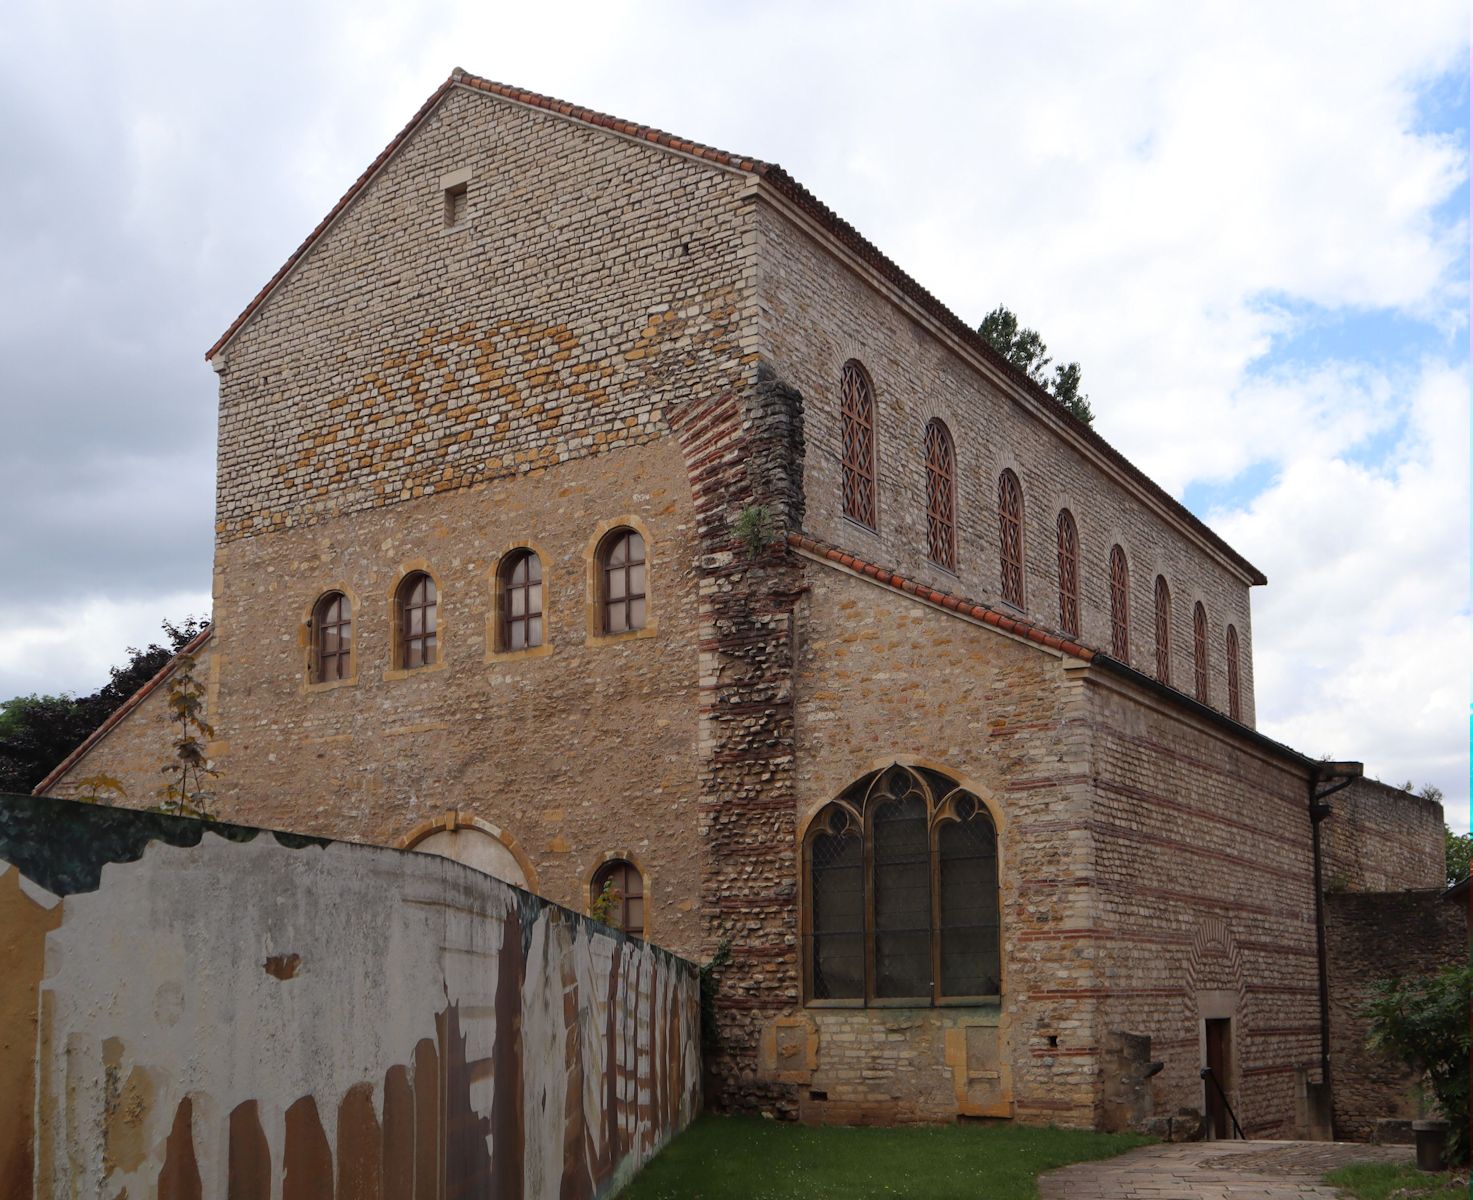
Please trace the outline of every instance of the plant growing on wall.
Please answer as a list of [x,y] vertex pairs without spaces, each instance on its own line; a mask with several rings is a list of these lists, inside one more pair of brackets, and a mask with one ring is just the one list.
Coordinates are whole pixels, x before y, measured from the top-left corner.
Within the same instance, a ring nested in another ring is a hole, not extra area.
[[775,535],[774,522],[770,510],[764,505],[753,505],[745,508],[740,512],[733,526],[734,532],[747,548],[749,557],[755,558],[771,544]]
[[708,962],[698,968],[702,1030],[702,1037],[705,1044],[713,1047],[719,1044],[716,1017],[716,999],[719,987],[717,972],[730,963],[732,941],[729,936],[721,939],[713,956]]
[[612,879],[608,879],[590,905],[590,914],[595,920],[615,928],[619,928],[618,915],[623,897],[621,891],[615,887]]
[[1370,1019],[1370,1047],[1403,1061],[1410,1069],[1424,1074],[1436,1103],[1449,1123],[1448,1159],[1454,1163],[1468,1160],[1469,1078],[1469,1015],[1473,994],[1473,963],[1447,967],[1437,974],[1383,982],[1377,986],[1365,1013]]
[[206,752],[206,742],[214,737],[213,727],[204,719],[205,686],[193,677],[195,661],[191,655],[181,655],[168,685],[167,704],[171,723],[174,727],[171,756],[162,769],[167,781],[156,793],[159,800],[157,811],[213,821],[214,815],[209,808],[214,795],[208,788],[209,782],[221,773],[211,765]]

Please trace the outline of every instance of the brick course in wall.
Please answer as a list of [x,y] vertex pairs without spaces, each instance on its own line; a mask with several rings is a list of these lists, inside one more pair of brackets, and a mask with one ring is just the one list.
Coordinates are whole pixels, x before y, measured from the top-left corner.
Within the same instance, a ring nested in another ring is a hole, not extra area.
[[1333,814],[1321,824],[1326,890],[1379,892],[1438,888],[1445,880],[1445,854],[1443,845],[1444,813],[1440,803],[1370,779],[1360,779],[1328,800]]

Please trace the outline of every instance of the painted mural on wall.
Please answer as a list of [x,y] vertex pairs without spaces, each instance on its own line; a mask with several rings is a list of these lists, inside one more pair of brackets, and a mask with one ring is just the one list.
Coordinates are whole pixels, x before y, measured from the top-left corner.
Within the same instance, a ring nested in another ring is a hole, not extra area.
[[2,797],[0,801],[0,1150],[0,1199],[78,1197],[255,1200],[593,1199],[610,1194],[694,1115],[699,1103],[699,988],[693,965],[444,858],[39,798]]

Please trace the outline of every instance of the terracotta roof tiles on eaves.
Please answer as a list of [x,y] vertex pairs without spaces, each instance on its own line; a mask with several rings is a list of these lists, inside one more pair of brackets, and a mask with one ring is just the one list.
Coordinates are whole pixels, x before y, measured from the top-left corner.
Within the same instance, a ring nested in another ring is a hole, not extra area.
[[984,604],[940,591],[804,534],[791,532],[786,536],[789,545],[812,555],[838,564],[894,589],[914,596],[923,601],[958,613],[1033,641],[1049,648],[1092,663],[1102,653],[1027,620],[1007,614]]
[[874,245],[777,164],[738,155],[564,101],[478,77],[456,68],[372,163],[207,352],[205,358],[212,359],[254,313],[259,306],[452,87],[461,86],[526,105],[754,175],[795,206],[968,347],[1013,381],[1150,495],[1177,514],[1213,548],[1237,566],[1253,584],[1261,586],[1268,582],[1263,574],[1090,427],[1068,411]]

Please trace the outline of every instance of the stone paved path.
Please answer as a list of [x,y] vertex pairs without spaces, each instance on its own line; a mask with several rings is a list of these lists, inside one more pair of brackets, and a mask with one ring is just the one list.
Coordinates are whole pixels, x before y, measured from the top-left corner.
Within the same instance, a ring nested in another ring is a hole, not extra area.
[[1336,1200],[1336,1191],[1320,1182],[1325,1172],[1355,1163],[1411,1161],[1411,1147],[1383,1147],[1349,1143],[1240,1141],[1175,1144],[1144,1147],[1107,1161],[1078,1164],[1046,1173],[1038,1178],[1041,1200]]

